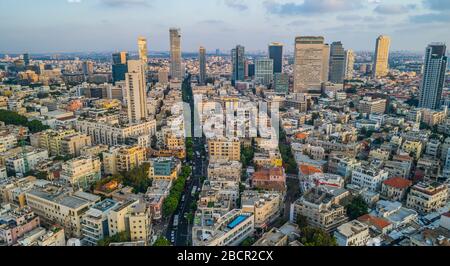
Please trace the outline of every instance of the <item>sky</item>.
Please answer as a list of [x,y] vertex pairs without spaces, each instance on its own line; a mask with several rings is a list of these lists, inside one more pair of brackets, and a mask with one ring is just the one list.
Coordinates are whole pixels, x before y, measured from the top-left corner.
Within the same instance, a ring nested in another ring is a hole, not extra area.
[[169,47],[169,27],[181,28],[183,52],[197,51],[199,46],[205,46],[209,52],[220,48],[224,52],[239,44],[244,45],[247,51],[266,51],[268,43],[276,41],[284,43],[288,52],[293,50],[295,36],[308,35],[316,35],[325,36],[327,42],[342,41],[345,47],[359,51],[370,51],[374,49],[376,37],[382,34],[392,36],[392,50],[423,51],[429,42],[450,42],[450,0],[38,0],[0,0],[1,15],[0,30],[0,53],[20,53],[24,52],[37,53],[86,52],[137,51],[137,38],[141,35],[147,37],[150,51],[167,51]]

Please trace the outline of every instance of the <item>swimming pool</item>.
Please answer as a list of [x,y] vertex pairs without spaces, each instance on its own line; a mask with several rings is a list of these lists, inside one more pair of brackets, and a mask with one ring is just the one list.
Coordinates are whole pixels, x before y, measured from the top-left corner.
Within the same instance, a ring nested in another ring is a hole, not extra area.
[[237,217],[227,226],[229,229],[233,229],[244,221],[249,217],[245,215],[241,215]]

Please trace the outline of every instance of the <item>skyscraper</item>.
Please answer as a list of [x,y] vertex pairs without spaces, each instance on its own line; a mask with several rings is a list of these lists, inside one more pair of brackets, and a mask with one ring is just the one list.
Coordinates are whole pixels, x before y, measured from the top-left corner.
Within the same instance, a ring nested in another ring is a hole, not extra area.
[[344,80],[345,72],[345,51],[342,43],[340,41],[338,42],[333,42],[330,47],[330,54],[329,77],[329,81],[333,83],[340,84],[342,84]]
[[257,81],[261,84],[267,86],[273,81],[273,75],[274,62],[272,59],[268,58],[260,58],[255,60],[255,75],[256,81]]
[[129,121],[132,123],[139,123],[147,118],[147,102],[146,91],[145,70],[145,66],[141,60],[128,60],[128,72],[126,75],[126,102],[127,104]]
[[348,80],[353,78],[354,73],[355,55],[353,50],[350,49],[345,51],[345,79],[347,79]]
[[287,94],[289,91],[289,75],[285,73],[275,73],[274,76],[274,90],[276,94]]
[[93,74],[94,72],[94,65],[92,61],[84,61],[82,64],[82,71],[85,76],[89,76]]
[[432,43],[426,48],[424,64],[423,78],[420,90],[419,107],[424,108],[435,109],[439,109],[441,106],[441,99],[443,87],[444,87],[445,77],[448,59],[446,55],[446,45],[442,43]]
[[181,81],[183,77],[182,66],[181,44],[181,36],[180,29],[175,28],[171,28],[170,31],[170,75],[172,79],[176,79]]
[[123,81],[125,80],[125,76],[128,71],[127,65],[128,57],[128,53],[126,52],[120,52],[118,53],[114,53],[112,56],[113,63],[112,66],[112,74],[113,82],[114,84],[119,81]]
[[376,43],[376,47],[374,59],[373,76],[373,78],[382,78],[386,76],[388,74],[389,70],[389,64],[388,59],[389,61],[390,42],[390,38],[387,36],[382,35],[377,38]]
[[205,85],[206,81],[206,50],[204,47],[200,47],[199,52],[199,82],[201,85]]
[[329,58],[330,50],[329,45],[324,43],[324,37],[318,36],[304,36],[300,37],[296,37],[295,41],[294,84],[294,92],[299,92],[306,93],[310,91],[320,90],[322,83],[328,81],[329,63]]
[[30,64],[30,57],[28,53],[24,53],[26,54],[23,54],[23,58],[25,66],[29,66]]
[[141,37],[138,38],[138,45],[139,59],[145,64],[143,65],[147,65],[148,61],[148,51],[147,40],[146,38],[141,36]]
[[273,60],[273,73],[282,73],[283,71],[283,44],[276,42],[274,42],[269,45],[269,58]]
[[243,81],[245,78],[245,47],[241,46],[242,45],[237,45],[235,49],[232,49],[231,55],[232,59],[232,82],[233,86],[237,81]]

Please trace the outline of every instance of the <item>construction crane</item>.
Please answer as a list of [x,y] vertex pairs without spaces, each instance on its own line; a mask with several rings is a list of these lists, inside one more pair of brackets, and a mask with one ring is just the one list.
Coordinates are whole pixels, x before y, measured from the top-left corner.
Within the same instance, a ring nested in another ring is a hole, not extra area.
[[30,171],[29,166],[29,164],[27,156],[26,145],[26,141],[25,128],[21,127],[19,131],[19,144],[21,148],[21,154],[24,164],[24,175]]

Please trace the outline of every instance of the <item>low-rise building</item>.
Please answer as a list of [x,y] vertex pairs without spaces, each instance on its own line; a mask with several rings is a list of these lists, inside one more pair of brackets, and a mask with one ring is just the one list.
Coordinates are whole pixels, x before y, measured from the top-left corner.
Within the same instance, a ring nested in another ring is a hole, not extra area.
[[109,236],[109,226],[108,217],[109,211],[118,205],[116,201],[108,199],[103,201],[96,204],[89,209],[82,217],[81,224],[81,228],[83,237],[82,240],[82,244],[88,246],[96,246],[98,242],[108,236]]
[[387,179],[389,175],[387,171],[379,169],[369,166],[362,166],[357,168],[352,172],[352,176],[351,183],[358,186],[362,188],[366,188],[370,190],[375,192],[380,190],[383,181]]
[[150,159],[149,178],[153,179],[154,180],[176,180],[181,170],[181,163],[178,159],[171,157],[166,158],[162,157],[158,158],[154,158]]
[[91,157],[80,157],[73,159],[66,162],[62,165],[61,179],[65,181],[74,187],[81,188],[87,188],[96,181],[100,180],[101,176],[101,164],[100,159]]
[[412,181],[399,177],[395,177],[385,180],[382,184],[381,195],[386,198],[393,201],[403,201],[406,197],[408,190],[412,185]]
[[40,226],[40,220],[38,216],[28,207],[22,207],[24,208],[6,210],[5,212],[0,212],[0,246],[2,242],[3,244],[10,246],[16,244],[19,239],[27,233]]
[[270,191],[274,191],[285,192],[286,190],[286,175],[284,171],[284,168],[280,167],[275,167],[277,168],[263,169],[259,170],[254,173],[251,179],[252,185],[253,187]]
[[259,228],[264,229],[268,227],[272,222],[280,216],[283,206],[283,197],[281,193],[277,192],[266,192],[248,191],[244,191],[241,196],[242,209],[244,212],[253,213],[255,221],[255,228]]
[[142,147],[138,146],[122,146],[118,147],[113,147],[108,151],[103,153],[103,169],[105,174],[109,175],[113,175],[122,172],[127,172],[139,166],[147,160],[147,156],[146,149]]
[[417,184],[412,187],[408,195],[407,200],[407,207],[414,209],[422,214],[426,214],[437,210],[442,207],[447,203],[448,197],[448,186],[435,182],[429,182],[422,182]]
[[370,239],[369,230],[369,226],[357,220],[352,221],[344,224],[338,227],[334,233],[334,237],[335,237],[339,246],[365,246]]

